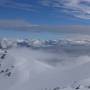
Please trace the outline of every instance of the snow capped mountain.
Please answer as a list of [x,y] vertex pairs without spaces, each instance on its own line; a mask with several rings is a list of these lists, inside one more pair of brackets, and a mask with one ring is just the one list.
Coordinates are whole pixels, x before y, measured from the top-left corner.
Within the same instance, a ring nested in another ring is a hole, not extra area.
[[43,47],[56,46],[85,46],[83,47],[87,46],[85,47],[90,46],[90,40],[68,40],[70,39],[62,40],[36,40],[22,39],[13,40],[7,39],[3,38],[5,39],[0,39],[0,47],[3,48],[8,48],[17,46],[18,48],[18,46],[23,47],[40,47],[38,48]]

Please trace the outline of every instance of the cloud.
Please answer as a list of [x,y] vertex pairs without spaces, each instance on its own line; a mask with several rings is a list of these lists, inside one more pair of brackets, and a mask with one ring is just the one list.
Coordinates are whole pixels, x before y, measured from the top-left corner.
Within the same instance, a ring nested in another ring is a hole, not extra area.
[[33,4],[28,3],[24,3],[18,2],[14,0],[0,0],[0,6],[6,8],[12,8],[26,11],[35,11],[35,7],[33,6],[31,5]]
[[31,30],[44,31],[56,32],[61,33],[76,33],[79,34],[77,33],[82,34],[90,34],[90,26],[88,25],[52,25],[54,26],[50,25],[40,25],[36,27],[31,28],[33,29]]
[[[43,5],[45,9],[45,7],[49,7],[53,9],[53,11],[59,12],[62,12],[67,15],[67,14],[74,17],[82,19],[90,19],[90,0],[35,0],[37,1],[32,4],[31,2],[28,3],[27,1],[24,3],[18,1],[12,0],[0,0],[0,6],[6,8],[11,8],[27,11],[34,11],[32,12],[40,11],[37,9],[43,8]],[[53,13],[55,12],[51,12]]]
[[23,29],[28,28],[39,26],[35,24],[32,24],[31,22],[23,20],[0,20],[0,28],[5,29],[22,29],[25,28]]
[[88,25],[52,25],[54,26],[50,25],[43,25],[33,24],[29,21],[21,19],[22,20],[14,19],[9,20],[11,19],[7,20],[9,19],[2,20],[4,19],[0,20],[0,29],[4,29],[7,30],[11,29],[14,30],[12,29],[17,30],[27,30],[40,32],[44,31],[48,32],[46,31],[50,32],[54,32],[65,33],[79,33],[86,34],[90,34],[90,26]]
[[40,2],[42,5],[50,7],[55,8],[57,9],[58,7],[59,11],[66,13],[68,13],[68,14],[78,18],[85,19],[90,19],[90,0],[40,0]]

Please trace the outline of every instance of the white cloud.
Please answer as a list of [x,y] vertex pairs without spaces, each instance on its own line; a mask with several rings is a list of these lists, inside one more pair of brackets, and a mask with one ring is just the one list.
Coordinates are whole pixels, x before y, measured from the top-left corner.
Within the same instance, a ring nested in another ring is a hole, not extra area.
[[39,3],[44,6],[50,6],[51,0],[40,0]]
[[[64,0],[64,1],[68,1],[63,3],[64,7],[66,8],[66,10],[71,9],[72,11],[76,11],[76,13],[74,13],[73,12],[71,14],[73,14],[74,16],[79,17],[79,18],[90,19],[90,6],[87,5],[87,3],[90,3],[90,1],[89,0]],[[85,4],[86,3],[86,4]],[[69,13],[70,13],[70,12]]]
[[86,19],[90,19],[90,0],[41,0],[42,4],[43,5],[45,6],[49,6],[53,8],[59,8],[59,10],[64,12],[67,13],[68,13],[76,17]]
[[31,5],[33,4],[27,3],[21,3],[17,2],[14,0],[0,0],[0,6],[3,7],[9,8],[13,8],[21,10],[30,11],[35,11],[35,7],[33,6]]
[[24,3],[13,0],[0,0],[0,6],[2,7],[11,8],[20,9],[18,10],[32,11],[36,12],[38,8],[42,8],[43,6],[53,8],[51,9],[55,9],[53,11],[59,12],[63,12],[71,16],[72,16],[83,19],[90,19],[90,0],[36,0],[35,4],[28,3],[26,2]]

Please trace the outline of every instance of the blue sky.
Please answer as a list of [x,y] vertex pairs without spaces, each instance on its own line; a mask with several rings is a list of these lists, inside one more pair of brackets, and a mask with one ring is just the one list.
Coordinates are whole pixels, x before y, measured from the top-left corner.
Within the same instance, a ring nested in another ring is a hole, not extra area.
[[[68,36],[64,33],[66,33],[69,35],[72,33],[86,34],[90,34],[90,0],[0,0],[0,37],[26,37],[26,38],[30,36],[32,38],[40,38],[40,37],[44,39],[47,38],[51,39],[56,38],[58,38],[64,36]],[[37,30],[39,31],[37,34]],[[33,31],[34,29],[34,33]],[[50,30],[50,34],[49,32]],[[42,31],[44,32],[41,32]]]
[[90,25],[90,0],[0,0],[0,20],[5,22],[5,26],[7,24],[6,21],[10,21],[10,20],[14,22],[14,21],[18,20],[18,21],[22,20],[26,22],[30,22],[31,24],[40,25],[69,25],[67,24],[72,25]]

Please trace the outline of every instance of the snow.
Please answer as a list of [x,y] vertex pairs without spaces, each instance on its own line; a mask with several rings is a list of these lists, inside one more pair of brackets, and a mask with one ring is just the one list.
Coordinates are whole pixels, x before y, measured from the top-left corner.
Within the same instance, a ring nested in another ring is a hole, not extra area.
[[[75,89],[82,90],[89,90],[90,88],[90,69],[89,71],[90,65],[90,47],[89,49],[90,42],[87,40],[82,41],[78,40],[77,41],[67,40],[52,40],[54,41],[49,40],[45,41],[37,40],[12,40],[4,39],[0,42],[2,46],[0,49],[0,86],[1,90],[77,90]],[[46,45],[47,47],[42,47]],[[36,48],[31,48],[33,47],[38,47]],[[48,45],[52,45],[50,46],[48,47]],[[3,40],[3,44],[2,42]],[[47,41],[47,45],[46,43]]]

